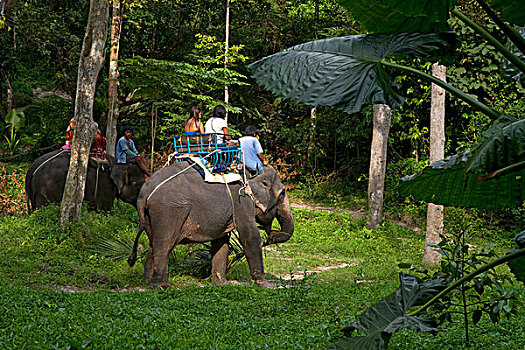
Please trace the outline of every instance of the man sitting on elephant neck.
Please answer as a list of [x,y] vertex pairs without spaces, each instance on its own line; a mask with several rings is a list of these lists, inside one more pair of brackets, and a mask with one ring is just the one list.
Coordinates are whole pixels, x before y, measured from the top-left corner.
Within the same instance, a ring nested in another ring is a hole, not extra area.
[[131,138],[133,132],[133,128],[128,125],[124,127],[124,134],[119,140],[116,147],[116,153],[117,163],[136,163],[137,165],[146,176],[146,179],[152,175],[147,168],[146,164],[142,156],[141,157],[135,147],[133,140]]
[[244,136],[239,139],[240,146],[244,153],[244,166],[252,176],[264,173],[263,168],[264,159],[263,150],[261,145],[259,141],[259,135],[255,126],[249,125],[245,130]]

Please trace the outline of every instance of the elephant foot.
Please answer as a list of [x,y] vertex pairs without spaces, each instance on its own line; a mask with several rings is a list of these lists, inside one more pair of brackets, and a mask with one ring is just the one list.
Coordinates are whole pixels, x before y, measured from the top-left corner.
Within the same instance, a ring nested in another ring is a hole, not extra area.
[[276,287],[277,286],[273,283],[272,283],[265,279],[256,279],[258,280],[254,280],[254,284],[259,287],[262,288],[266,288],[275,289]]
[[159,286],[160,288],[164,290],[173,288],[169,282],[163,282],[165,283],[161,283]]
[[150,287],[154,289],[159,288],[164,290],[173,288],[169,282],[167,281],[162,282],[158,281],[159,282],[150,282]]
[[230,283],[223,275],[217,272],[216,272],[214,276],[212,273],[212,277],[211,281],[213,286],[218,286],[229,285]]
[[222,286],[231,285],[231,284],[228,280],[222,279],[220,280],[218,280],[212,281],[212,286]]

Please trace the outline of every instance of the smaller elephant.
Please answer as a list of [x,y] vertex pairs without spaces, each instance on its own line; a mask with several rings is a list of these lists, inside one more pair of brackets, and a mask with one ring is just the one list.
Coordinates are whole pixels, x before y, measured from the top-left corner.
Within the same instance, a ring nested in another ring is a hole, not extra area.
[[[232,230],[237,229],[240,242],[243,247],[252,278],[255,282],[263,286],[269,286],[264,274],[261,237],[259,232],[258,223],[270,236],[265,244],[286,242],[292,235],[294,230],[294,220],[285,189],[273,167],[265,166],[264,173],[251,178],[246,186],[240,181],[228,184],[205,182],[197,170],[188,162],[179,162],[156,172],[141,189],[137,202],[137,206],[140,222],[140,228],[128,263],[133,266],[137,258],[137,246],[140,235],[145,229],[149,239],[148,255],[145,262],[144,277],[155,283],[168,283],[168,264],[169,254],[177,244],[212,242],[212,283],[217,284],[227,284],[226,274],[229,234]],[[281,231],[272,230],[272,223],[275,217],[281,225]]]
[[[116,197],[135,206],[140,188],[145,181],[144,175],[136,164],[116,164],[114,157],[108,157],[108,163],[99,163],[93,159],[89,159],[84,198],[91,209],[110,210]],[[70,157],[67,151],[59,150],[44,155],[36,159],[28,170],[25,181],[26,199],[29,213],[50,203],[61,203],[67,174],[69,167]]]

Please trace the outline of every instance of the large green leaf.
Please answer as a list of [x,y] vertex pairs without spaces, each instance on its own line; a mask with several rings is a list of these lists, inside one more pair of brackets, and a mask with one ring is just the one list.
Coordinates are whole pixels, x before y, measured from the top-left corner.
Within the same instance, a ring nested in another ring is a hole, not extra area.
[[6,116],[5,121],[9,124],[11,124],[11,127],[16,131],[20,130],[24,122],[24,114],[22,110],[16,109],[12,109]]
[[433,163],[420,172],[401,179],[398,189],[401,195],[413,195],[416,199],[437,204],[452,206],[472,207],[493,210],[520,206],[525,198],[525,169],[520,170],[485,181],[477,181],[477,175],[470,173],[465,173],[468,151]]
[[351,0],[339,0],[342,6],[346,8],[358,22],[371,32],[378,33],[391,33],[414,32],[428,33],[443,32],[448,30],[447,22],[449,11],[458,0]]
[[[422,282],[415,276],[403,273],[400,273],[400,287],[395,291],[384,299],[377,302],[373,305],[365,310],[356,320],[341,329],[347,337],[334,344],[330,349],[385,349],[393,333],[402,328],[426,332],[437,333],[438,329],[435,319],[427,317],[420,317],[406,316],[407,311],[414,306],[422,305],[428,301],[446,287],[447,283],[442,279],[433,280],[426,282]],[[355,329],[362,331],[367,334],[366,336],[350,337]]]
[[501,18],[505,21],[521,26],[525,26],[525,7],[523,1],[501,0],[489,0],[488,2],[493,9],[501,13]]
[[519,120],[513,117],[506,115],[502,115],[477,141],[472,148],[466,163],[466,172],[477,174],[485,174],[508,167],[519,162],[525,161],[525,120]]
[[392,79],[385,70],[381,60],[387,57],[393,57],[401,55],[409,55],[417,57],[425,57],[442,48],[446,42],[445,38],[450,39],[450,34],[425,34],[412,33],[408,34],[384,35],[375,34],[340,37],[304,43],[267,57],[254,63],[249,66],[257,82],[276,94],[312,106],[331,106],[349,113],[359,112],[365,104],[387,104],[393,108],[398,108],[404,100],[392,86]]
[[[422,32],[420,33],[442,32],[447,31],[447,27],[448,11],[454,7],[458,0],[339,0],[342,6],[348,10],[354,18],[370,32],[381,33]],[[499,12],[502,19],[513,24],[525,26],[525,8],[522,1],[496,0],[489,0],[488,2],[493,10]]]
[[[525,256],[521,256],[508,262],[508,266],[517,279],[521,281],[525,284]],[[514,248],[507,253],[510,254],[516,252],[517,250],[525,248],[525,231],[523,231],[514,238],[514,240],[517,244],[519,246]]]

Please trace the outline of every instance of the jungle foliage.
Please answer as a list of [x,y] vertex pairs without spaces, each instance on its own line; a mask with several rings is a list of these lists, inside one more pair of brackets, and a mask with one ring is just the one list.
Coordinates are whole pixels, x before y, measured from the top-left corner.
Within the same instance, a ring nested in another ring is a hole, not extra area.
[[[1,230],[6,254],[17,259],[2,259],[0,291],[6,312],[1,317],[0,344],[16,348],[25,341],[37,347],[68,347],[108,346],[124,348],[130,339],[146,347],[169,343],[176,347],[215,347],[264,346],[280,348],[284,342],[292,348],[326,347],[339,339],[337,328],[356,318],[357,310],[395,289],[400,271],[393,267],[400,261],[412,261],[420,252],[420,241],[414,238],[414,232],[388,224],[373,232],[347,214],[311,214],[297,211],[298,228],[290,247],[266,266],[275,274],[285,274],[290,267],[279,262],[293,257],[300,267],[328,265],[332,259],[353,259],[348,271],[327,273],[319,283],[294,288],[256,293],[250,288],[192,288],[203,282],[178,275],[177,284],[191,287],[177,291],[155,291],[145,297],[112,293],[125,287],[140,287],[144,282],[114,260],[102,255],[97,244],[110,232],[119,239],[135,234],[133,208],[120,205],[115,212],[84,214],[84,220],[64,231],[51,221],[58,209],[50,206],[28,218],[2,217]],[[254,123],[262,132],[262,144],[289,183],[337,205],[341,195],[349,197],[365,182],[370,144],[371,108],[357,108],[352,116],[320,106],[315,120],[310,117],[310,107],[271,95],[252,81],[246,65],[290,47],[314,47],[304,42],[322,40],[323,45],[338,45],[332,38],[366,33],[368,22],[359,19],[359,7],[352,17],[336,0],[238,0],[232,2],[230,42],[234,44],[230,59],[235,63],[227,69],[222,67],[225,0],[138,0],[126,2],[121,44],[121,124],[135,125],[135,139],[141,151],[151,146],[152,110],[159,116],[156,152],[170,153],[171,136],[180,131],[189,105],[200,105],[207,119],[214,104],[222,100],[223,84],[230,84],[230,123],[237,132]],[[34,0],[21,2],[0,30],[0,115],[7,127],[9,108],[24,110],[25,120],[16,133],[16,148],[1,140],[2,153],[46,147],[64,139],[66,125],[73,111],[77,67],[89,1]],[[400,274],[401,287],[380,304],[395,304],[395,315],[386,326],[392,334],[372,334],[384,345],[403,349],[407,345],[450,348],[461,346],[461,325],[446,325],[448,333],[435,339],[403,330],[401,326],[436,332],[434,320],[407,317],[410,307],[423,304],[421,293],[428,299],[439,294],[445,281],[482,298],[481,289],[508,298],[462,311],[481,327],[475,329],[477,347],[498,348],[504,342],[511,348],[524,344],[522,315],[506,321],[498,315],[513,312],[512,283],[509,277],[500,291],[497,285],[486,282],[491,273],[476,276],[468,287],[457,281],[469,274],[469,262],[479,267],[480,256],[498,259],[488,248],[468,255],[468,245],[459,239],[454,246],[438,246],[447,258],[439,276],[429,272],[434,282]],[[393,104],[406,103],[393,113],[389,145],[388,206],[399,206],[395,189],[400,177],[425,167],[428,156],[428,126],[430,86],[421,76],[402,72],[391,78],[391,68],[399,64],[428,74],[431,64],[423,59],[391,54],[398,53],[395,49],[372,52],[374,62],[353,62],[378,74]],[[466,22],[451,18],[446,25],[457,33],[456,59],[448,65],[448,82],[486,105],[489,110],[503,111],[520,119],[525,108],[522,81],[506,79],[499,73],[510,66],[502,53],[473,32]],[[497,117],[475,111],[460,99],[451,99],[447,106],[447,155],[470,149]],[[7,191],[0,198],[4,213],[21,213],[21,177],[16,171],[1,169],[0,186]],[[505,35],[475,1],[457,1],[463,12],[499,39]],[[523,212],[517,209],[493,213],[475,227],[502,226],[506,218],[512,218],[505,236],[524,222],[514,219]],[[99,78],[94,117],[103,126],[107,105],[107,66]],[[413,51],[422,54],[443,42],[433,34],[412,38]],[[422,32],[433,32],[444,17],[438,17],[416,23]],[[373,312],[367,312],[345,330],[370,331],[363,320]],[[315,184],[344,184],[331,193],[315,193]],[[53,292],[65,287],[103,292],[72,295]],[[27,286],[54,289],[50,294],[27,291]],[[477,212],[453,212],[452,216],[484,217]],[[230,273],[241,279],[247,274],[241,265]],[[503,7],[502,11],[513,18],[520,12]],[[492,318],[500,320],[504,332],[491,325]],[[485,227],[476,244],[491,236]],[[375,90],[368,102],[375,103],[380,94]],[[381,35],[395,44],[398,40],[387,33]],[[71,331],[65,336],[58,331],[67,325]],[[395,330],[405,337],[389,340]],[[315,248],[317,256],[311,256],[304,247]],[[240,329],[244,331],[234,339],[227,336]],[[456,295],[445,302],[458,302],[461,296]],[[23,323],[29,318],[42,320],[36,323]],[[390,66],[383,64],[386,56],[391,57]],[[100,320],[108,320],[111,326],[103,327]],[[182,330],[182,334],[170,332],[171,327]],[[195,333],[203,335],[196,341],[190,336]],[[513,268],[522,280],[523,270]],[[495,254],[504,255],[505,250],[495,249]],[[508,336],[513,328],[518,336]],[[17,207],[9,206],[15,197]],[[140,325],[143,335],[134,331]],[[183,305],[172,302],[179,297]],[[355,342],[346,337],[341,342]]]
[[[157,152],[169,152],[171,136],[179,131],[189,105],[198,104],[204,109],[204,118],[208,118],[212,105],[222,100],[222,82],[232,82],[230,102],[233,111],[229,119],[233,130],[242,131],[246,125],[255,124],[263,131],[263,147],[292,179],[304,180],[305,176],[319,179],[330,174],[360,186],[357,180],[367,173],[368,151],[370,140],[371,110],[365,109],[354,118],[325,108],[319,108],[317,120],[311,121],[309,107],[275,97],[254,84],[245,65],[294,45],[312,40],[364,33],[363,27],[348,15],[336,0],[305,1],[259,1],[239,0],[232,3],[230,44],[237,49],[231,50],[230,62],[237,60],[226,72],[222,65],[220,43],[224,41],[224,20],[225,2],[221,1],[129,1],[125,7],[121,44],[121,126],[127,123],[137,126],[135,138],[140,149],[150,148],[151,140],[151,103],[157,108],[159,140],[154,144]],[[7,81],[13,88],[13,108],[24,108],[27,121],[21,131],[21,148],[49,146],[63,139],[68,120],[72,114],[79,52],[86,20],[88,1],[62,1],[39,0],[19,3],[5,27],[0,31],[2,69],[5,75],[0,81],[0,115],[5,119],[7,104]],[[449,67],[449,81],[492,107],[515,111],[523,109],[521,85],[501,79],[494,71],[501,69],[504,59],[494,48],[477,38],[472,39],[471,30],[460,21],[451,20],[450,24],[460,36],[457,62]],[[429,85],[417,77],[401,74],[393,79],[406,99],[405,106],[393,113],[389,158],[392,163],[403,162],[408,158],[426,161],[428,144]],[[473,111],[460,102],[451,99],[447,122],[447,152],[465,149],[493,120]],[[107,105],[107,67],[100,77],[95,103],[95,120],[104,125]],[[474,3],[464,1],[460,4],[479,21],[487,22],[487,18]],[[397,62],[428,71],[429,67],[425,61],[401,58]],[[159,90],[146,92],[148,85]],[[146,76],[158,77],[147,82]],[[488,27],[496,33],[497,27]],[[403,174],[411,173],[410,167]]]
[[[190,349],[195,347],[224,349],[249,347],[253,349],[325,349],[340,338],[339,328],[356,318],[361,307],[388,294],[396,288],[402,269],[396,265],[400,262],[411,262],[421,255],[422,234],[407,227],[387,223],[374,232],[367,228],[365,218],[355,219],[348,212],[294,211],[296,230],[288,245],[265,250],[265,266],[268,277],[284,288],[266,290],[246,285],[212,287],[210,281],[190,277],[178,263],[184,261],[188,255],[187,245],[177,247],[170,262],[170,282],[178,288],[166,290],[149,288],[147,281],[141,278],[142,263],[130,269],[126,262],[98,252],[102,241],[115,238],[132,240],[136,233],[137,213],[131,205],[119,204],[109,213],[83,212],[80,222],[71,224],[65,232],[56,221],[59,207],[52,205],[23,217],[3,216],[0,220],[0,234],[6,259],[0,260],[0,297],[3,311],[0,315],[0,348],[83,348],[103,348],[126,349],[132,346]],[[472,331],[472,347],[488,349],[515,349],[525,342],[523,313],[509,319],[502,317],[497,325],[493,325],[485,313]],[[427,348],[462,349],[462,328],[460,322],[441,325],[448,331],[435,335],[402,331],[389,342],[392,349]],[[246,261],[233,266],[227,277],[242,283],[251,281]],[[501,256],[510,246],[505,240],[495,238],[488,241],[499,246],[488,249]],[[483,247],[488,238],[476,235],[469,240],[470,245]],[[140,243],[147,247],[147,240],[144,236]],[[509,283],[503,282],[504,288],[509,289]],[[523,286],[515,286],[522,293]]]

